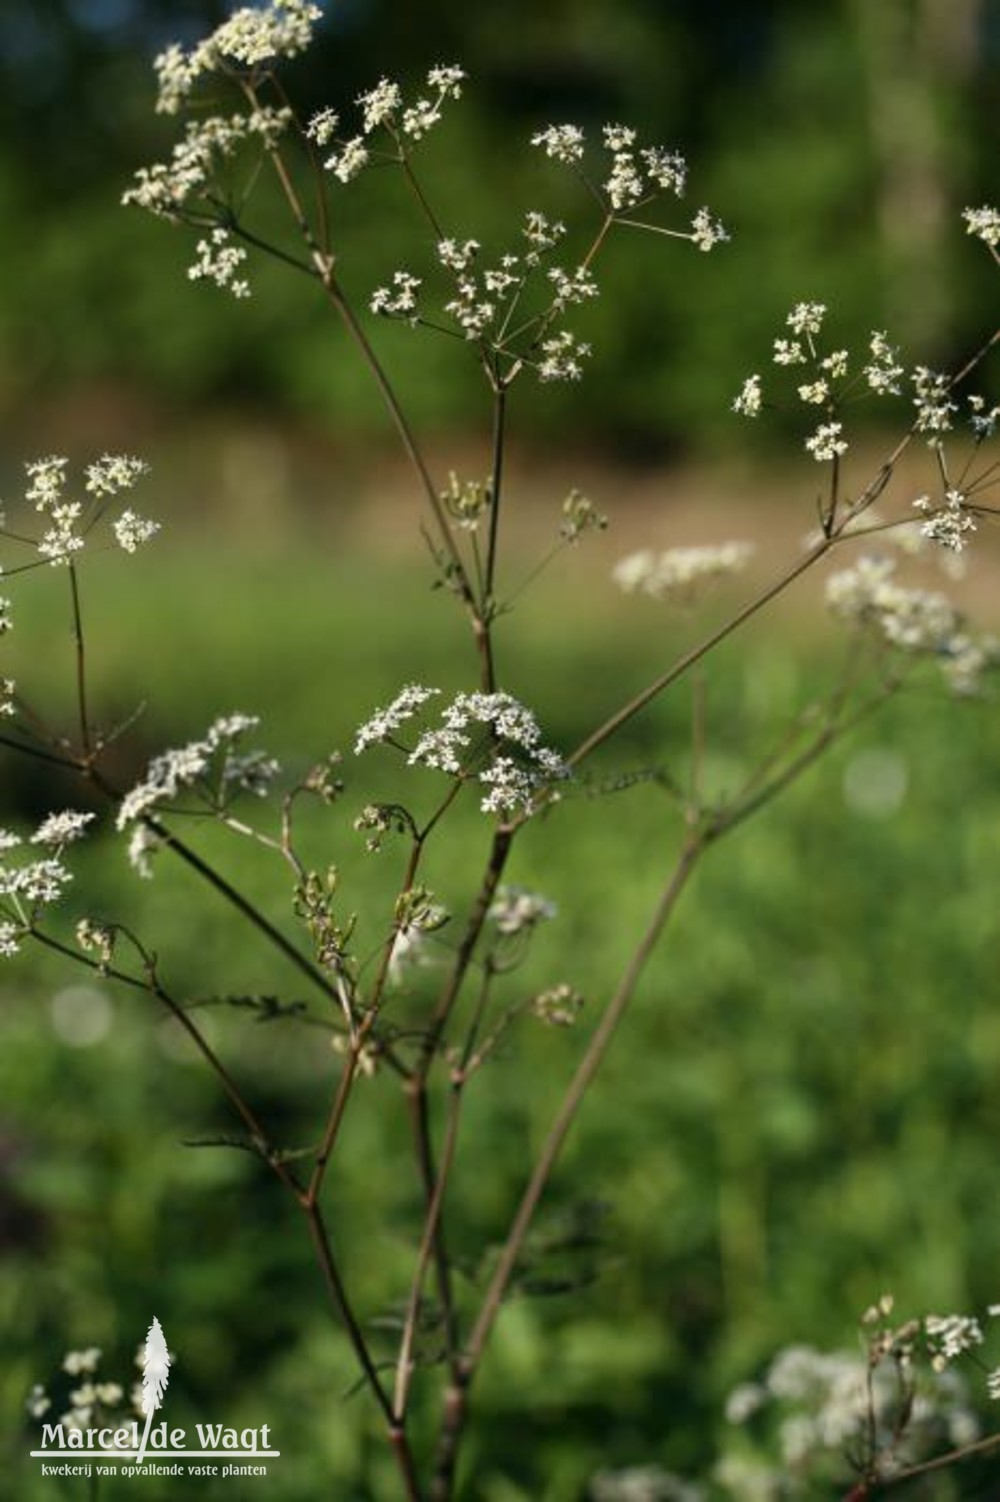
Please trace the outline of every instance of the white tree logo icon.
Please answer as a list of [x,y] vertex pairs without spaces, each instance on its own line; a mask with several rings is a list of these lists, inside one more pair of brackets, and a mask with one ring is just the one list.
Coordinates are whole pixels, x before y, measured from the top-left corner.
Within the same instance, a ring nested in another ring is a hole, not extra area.
[[143,1364],[142,1395],[141,1406],[145,1416],[145,1425],[136,1464],[142,1464],[154,1412],[161,1404],[169,1378],[170,1356],[159,1321],[154,1317],[146,1337]]

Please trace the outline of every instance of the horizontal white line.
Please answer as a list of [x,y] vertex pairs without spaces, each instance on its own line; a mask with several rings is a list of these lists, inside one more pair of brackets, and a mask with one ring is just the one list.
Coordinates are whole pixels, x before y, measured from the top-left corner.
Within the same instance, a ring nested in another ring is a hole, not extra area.
[[[144,1461],[162,1462],[182,1458],[209,1458],[232,1459],[239,1457],[250,1458],[279,1458],[281,1452],[274,1450],[245,1450],[201,1451],[175,1450],[169,1452],[147,1450],[144,1454]],[[120,1451],[112,1449],[91,1450],[82,1448],[70,1451],[41,1450],[30,1452],[31,1458],[74,1461],[83,1459],[120,1460],[133,1460],[138,1458],[139,1451]]]

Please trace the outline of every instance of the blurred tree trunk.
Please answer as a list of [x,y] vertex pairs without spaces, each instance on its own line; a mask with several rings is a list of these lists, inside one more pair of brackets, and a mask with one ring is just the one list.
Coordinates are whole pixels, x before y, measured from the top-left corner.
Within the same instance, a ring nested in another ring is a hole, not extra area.
[[971,146],[962,116],[966,97],[978,65],[982,0],[846,0],[856,29],[866,86],[866,101],[876,170],[879,214],[887,288],[886,302],[894,333],[906,343],[919,333],[922,345],[943,348],[954,304],[948,248],[958,228],[962,184]]

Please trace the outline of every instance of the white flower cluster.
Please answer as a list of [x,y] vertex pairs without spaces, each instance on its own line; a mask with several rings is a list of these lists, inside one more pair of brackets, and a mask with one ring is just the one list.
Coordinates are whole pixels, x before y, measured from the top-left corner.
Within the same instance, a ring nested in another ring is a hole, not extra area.
[[394,732],[414,716],[432,698],[441,694],[441,690],[410,683],[405,686],[389,705],[379,710],[358,729],[355,739],[354,750],[356,756],[372,745],[392,742]]
[[32,1387],[25,1404],[29,1417],[40,1420],[51,1407],[51,1401],[42,1385],[37,1383]]
[[41,556],[56,564],[67,563],[72,554],[84,546],[84,540],[78,528],[83,512],[81,502],[65,500],[64,491],[68,461],[65,457],[51,456],[26,464],[26,472],[31,483],[25,495],[26,502],[33,503],[36,511],[52,523],[38,543],[38,550]]
[[[817,346],[828,311],[824,303],[800,300],[788,313],[785,323],[794,337],[781,336],[774,339],[772,357],[775,365],[783,367],[812,367],[796,384],[797,397],[806,406],[825,408],[829,420],[820,423],[805,440],[805,449],[819,462],[833,462],[847,452],[849,447],[842,423],[835,416],[851,363],[849,350],[835,349],[825,353]],[[872,393],[879,396],[900,394],[904,370],[899,361],[899,352],[889,341],[884,331],[873,331],[870,335],[867,360],[852,386],[861,378]],[[748,377],[732,404],[733,411],[745,417],[758,417],[763,405],[762,381],[758,373]]]
[[985,399],[980,395],[972,394],[967,397],[971,410],[969,420],[977,443],[992,437],[1000,420],[1000,405],[995,405],[987,409]]
[[[798,1491],[774,1490],[774,1483],[821,1461],[875,1450],[883,1470],[919,1460],[938,1445],[965,1446],[978,1436],[979,1427],[967,1386],[958,1372],[935,1369],[915,1384],[904,1435],[898,1429],[900,1408],[899,1371],[896,1360],[879,1361],[870,1373],[866,1361],[855,1354],[822,1352],[800,1344],[778,1353],[760,1382],[740,1384],[730,1395],[725,1410],[731,1424],[745,1425],[762,1409],[780,1415],[775,1431],[781,1464],[773,1471],[763,1462],[752,1467],[759,1490],[742,1492],[748,1472],[726,1460],[717,1468],[717,1477],[731,1497],[799,1495]],[[903,1372],[910,1374],[912,1357],[908,1348],[897,1351]]]
[[476,531],[482,518],[487,514],[492,504],[493,483],[491,477],[483,481],[469,480],[461,481],[453,470],[449,476],[449,482],[446,489],[439,491],[439,498],[446,511],[462,530],[472,532]]
[[93,1347],[78,1351],[71,1351],[65,1354],[61,1369],[70,1375],[76,1376],[86,1373],[95,1372],[102,1353],[100,1348]]
[[951,398],[951,383],[948,376],[919,365],[914,371],[911,378],[914,388],[914,404],[917,410],[915,425],[918,431],[929,434],[928,442],[931,447],[940,447],[940,436],[952,428],[957,405]]
[[119,545],[125,552],[134,553],[140,545],[151,539],[161,528],[158,522],[139,516],[128,507],[112,524],[112,529]]
[[920,528],[921,535],[954,553],[960,553],[966,545],[966,535],[976,530],[976,517],[966,509],[966,495],[956,488],[948,488],[945,493],[944,504],[937,507],[928,496],[921,496],[913,502],[913,507],[925,517]]
[[380,126],[387,123],[402,105],[402,91],[399,85],[383,77],[375,87],[359,96],[355,102],[363,111],[362,131],[364,135],[369,135]]
[[862,556],[855,565],[832,575],[827,582],[826,597],[831,610],[843,619],[874,625],[888,642],[904,650],[914,652],[944,652],[957,629],[959,618],[954,605],[941,593],[901,586],[895,579],[896,563],[891,557]]
[[[105,455],[86,468],[84,488],[87,501],[71,499],[66,494],[68,483],[68,459],[52,455],[25,465],[29,484],[24,498],[46,522],[46,529],[36,543],[39,555],[53,565],[65,564],[84,547],[86,532],[103,512],[107,503],[132,488],[149,469],[142,460],[126,455]],[[132,552],[158,530],[158,524],[142,519],[130,510],[123,513],[112,525],[116,540],[124,550]],[[11,628],[9,601],[0,603],[0,632]]]
[[94,813],[68,810],[55,814],[50,814],[37,829],[31,838],[32,843],[50,846],[58,849],[81,838],[89,824],[95,817]]
[[[409,766],[425,766],[463,779],[474,776],[485,792],[480,805],[482,811],[508,817],[529,813],[538,790],[570,773],[560,755],[542,744],[540,729],[532,713],[508,693],[460,693],[441,711],[440,724],[423,730],[407,758]],[[355,740],[355,755],[375,744],[390,744],[405,750],[395,739],[395,732],[441,692],[414,684],[406,686],[391,704],[380,710],[358,730]]]
[[533,1015],[548,1025],[556,1027],[570,1027],[576,1022],[585,1003],[583,996],[567,983],[561,982],[540,992],[532,999],[531,1008]]
[[870,389],[877,395],[901,395],[901,380],[905,372],[899,361],[899,351],[891,345],[885,332],[873,331],[870,338],[869,349],[871,357],[863,372]]
[[579,340],[569,330],[562,330],[557,334],[542,341],[537,369],[540,381],[544,382],[580,380],[583,373],[583,362],[591,355],[591,345]]
[[177,44],[172,44],[153,62],[159,85],[157,110],[174,115],[186,103],[200,80],[235,64],[251,69],[301,54],[311,43],[316,22],[322,17],[321,9],[307,0],[273,0],[262,8],[241,7],[208,37],[187,52]]
[[975,636],[960,631],[949,642],[947,656],[941,665],[943,675],[950,689],[958,696],[973,696],[980,692],[983,674],[986,670],[994,667],[1000,659],[1000,645],[995,638],[988,636]]
[[568,306],[582,303],[598,295],[598,288],[588,269],[583,266],[578,266],[571,272],[567,272],[555,265],[546,273],[553,286],[553,309],[558,312],[564,311]]
[[[441,727],[425,731],[409,757],[410,763],[432,767],[457,775],[463,775],[465,753],[473,749],[472,729],[479,725],[491,732],[485,753],[487,760],[477,773],[479,783],[488,789],[480,804],[482,812],[512,815],[529,811],[534,793],[548,782],[569,775],[561,756],[541,743],[541,732],[532,713],[505,692],[477,693],[461,693],[443,710]],[[482,750],[473,759],[482,760]]]
[[712,216],[708,208],[703,206],[694,216],[689,237],[701,252],[710,252],[717,245],[728,241],[730,237],[728,232],[720,221]]
[[329,157],[323,165],[342,183],[346,184],[354,180],[367,165],[370,159],[370,155],[362,137],[357,136],[344,143],[340,150]]
[[481,248],[479,242],[473,239],[460,242],[452,238],[446,238],[439,241],[437,247],[438,259],[443,266],[457,274],[461,274],[466,272]]
[[112,497],[132,488],[148,471],[148,465],[140,459],[125,455],[104,455],[101,459],[89,465],[86,470],[85,490],[96,497]]
[[192,197],[202,197],[211,210],[211,185],[221,162],[233,156],[242,143],[257,138],[267,147],[271,147],[292,122],[291,111],[285,108],[262,107],[246,115],[210,116],[189,121],[182,138],[174,147],[169,161],[138,169],[134,185],[122,194],[122,205],[134,205],[162,217],[176,220]]
[[[36,536],[30,540],[41,560],[53,566],[66,566],[84,547],[87,533],[100,520],[110,502],[137,483],[148,468],[143,461],[126,455],[107,455],[87,466],[81,499],[68,495],[68,461],[64,456],[51,455],[26,464],[27,485],[24,499],[42,520]],[[157,530],[156,525],[137,516],[134,512],[127,512],[111,524],[116,539],[129,552]],[[0,676],[0,717],[15,717],[16,711],[14,680]],[[0,637],[13,630],[13,609],[11,599],[0,596]],[[18,542],[28,543],[27,528],[18,529]]]
[[189,266],[187,274],[190,280],[210,280],[218,287],[228,291],[239,300],[250,296],[249,282],[236,274],[247,258],[247,249],[232,244],[230,231],[220,225],[213,229],[209,238],[200,240],[196,247],[196,260]]
[[394,272],[392,287],[380,287],[372,296],[370,303],[371,311],[378,315],[406,318],[416,322],[417,310],[417,295],[422,280],[403,271]]
[[[637,130],[620,124],[608,124],[602,130],[602,144],[611,157],[610,171],[601,186],[612,214],[621,215],[643,206],[662,192],[683,196],[689,168],[681,154],[658,147],[639,147]],[[580,126],[565,123],[547,127],[531,136],[531,144],[544,150],[548,157],[568,165],[578,166],[586,155],[586,137]],[[730,238],[726,229],[706,206],[695,213],[689,232],[667,231],[679,238],[690,239],[700,251],[707,252]]]
[[998,661],[998,645],[991,637],[971,635],[964,627],[958,611],[945,596],[937,592],[901,586],[895,579],[895,561],[889,557],[861,557],[855,566],[830,576],[826,591],[827,603],[836,616],[874,629],[886,642],[905,652],[933,656],[938,662],[946,682],[956,694],[972,694],[978,691],[983,672]]
[[340,122],[340,116],[329,106],[325,106],[311,116],[305,131],[306,137],[320,147],[325,147],[334,138]]
[[[603,186],[612,208],[617,212],[630,209],[647,200],[657,191],[669,191],[679,196],[684,192],[688,167],[681,156],[659,147],[637,148],[637,132],[632,128],[616,124],[605,126],[602,133],[603,146],[612,156],[610,172]],[[571,124],[550,125],[531,136],[532,145],[543,149],[550,158],[571,166],[583,160],[586,147],[585,135],[581,127]]]
[[611,171],[603,186],[612,207],[616,212],[630,210],[638,206],[648,195],[645,180],[632,148],[636,138],[636,131],[620,127],[606,127],[604,134],[605,144],[612,153]]
[[[522,231],[529,248],[522,254],[504,253],[493,266],[477,267],[482,245],[476,240],[445,238],[437,242],[436,253],[439,264],[454,280],[455,293],[444,305],[444,312],[467,341],[490,343],[495,350],[505,352],[512,362],[532,366],[541,382],[578,380],[582,375],[584,362],[591,352],[590,346],[565,329],[552,329],[553,322],[570,308],[597,297],[599,289],[588,267],[581,264],[570,270],[555,265],[547,268],[545,300],[535,315],[520,318],[526,284],[534,271],[565,235],[565,225],[548,220],[541,211],[529,211]],[[369,305],[373,314],[406,320],[414,326],[421,321],[418,296],[423,281],[406,270],[394,272],[391,283],[375,289]],[[506,334],[516,305],[519,310],[518,338],[508,342]]]
[[805,440],[805,448],[819,462],[832,461],[847,452],[848,444],[843,435],[843,426],[841,422],[836,421],[820,425],[813,434]]
[[96,953],[99,965],[102,969],[110,965],[115,947],[116,932],[114,928],[90,919],[82,919],[77,923],[75,934],[77,944],[85,953]]
[[152,858],[162,846],[163,840],[144,823],[137,823],[130,837],[127,849],[128,864],[142,880],[151,880],[154,874]]
[[[90,1427],[98,1428],[108,1420],[121,1422],[121,1418],[113,1412],[123,1401],[126,1392],[119,1382],[98,1380],[97,1373],[102,1353],[96,1346],[82,1350],[68,1352],[62,1361],[62,1371],[72,1377],[85,1379],[68,1393],[70,1408],[60,1416],[58,1423],[66,1430],[86,1430]],[[25,1405],[30,1417],[39,1421],[52,1409],[52,1400],[42,1383],[35,1383],[30,1392]],[[142,1415],[142,1388],[137,1383],[130,1395],[130,1403],[135,1413]],[[98,1438],[108,1450],[116,1448],[110,1427],[106,1431],[108,1439]],[[143,1351],[141,1347],[136,1365],[141,1366]]]
[[927,1315],[923,1322],[924,1330],[931,1352],[932,1364],[937,1371],[941,1371],[952,1361],[964,1353],[982,1344],[984,1338],[980,1323],[975,1317],[953,1314],[945,1316]]
[[736,413],[751,418],[759,416],[762,405],[762,399],[761,378],[759,374],[753,374],[744,381],[742,388],[733,402],[732,407]]
[[552,249],[565,237],[567,230],[563,222],[549,220],[545,214],[537,210],[528,210],[522,232],[529,248],[525,256],[526,265],[533,266],[538,264],[542,256]]
[[497,305],[489,294],[490,288],[506,288],[512,281],[510,272],[502,268],[499,275],[486,271],[481,280],[469,274],[460,275],[457,284],[457,295],[445,304],[445,312],[457,323],[466,340],[482,340],[487,334],[497,317]]
[[722,544],[673,548],[657,554],[649,550],[642,550],[621,559],[615,567],[612,576],[616,584],[627,593],[641,592],[657,599],[680,595],[688,598],[709,581],[741,572],[755,551],[753,543],[732,541]]
[[[34,917],[44,907],[57,903],[72,876],[60,861],[49,859],[35,862],[12,871],[4,867],[0,868],[0,896],[13,899],[20,905],[20,899]],[[17,953],[17,924],[4,920],[4,954]]]
[[773,343],[773,359],[775,364],[787,366],[805,363],[806,357],[800,342],[796,340],[792,341],[782,337],[777,337]]
[[669,152],[659,147],[641,148],[640,154],[650,183],[661,190],[670,191],[680,198],[685,188],[688,168],[685,159],[677,152]]
[[[429,94],[418,97],[412,104],[406,106],[402,87],[385,76],[371,89],[361,94],[355,101],[362,114],[360,133],[337,143],[337,148],[322,164],[342,183],[349,183],[366,167],[371,158],[370,138],[384,127],[402,151],[406,142],[416,142],[422,139],[440,122],[444,102],[460,98],[465,74],[460,67],[453,65],[436,65],[427,73],[426,84]],[[307,130],[308,135],[318,146],[325,147],[336,138],[340,118],[331,108],[325,108],[312,117]]]
[[26,471],[31,483],[25,495],[25,499],[34,505],[39,512],[51,511],[59,504],[65,482],[68,461],[65,457],[49,456],[49,457],[26,464]]
[[827,309],[823,303],[801,301],[794,306],[787,318],[787,324],[796,335],[804,335],[810,338],[820,333]]
[[587,1493],[590,1502],[707,1502],[707,1494],[702,1487],[656,1465],[627,1467],[623,1470],[602,1469],[591,1478]]
[[232,155],[237,145],[245,136],[243,116],[222,117],[214,116],[189,122],[182,138],[174,147],[169,161],[137,169],[134,185],[123,193],[121,201],[124,206],[134,205],[162,217],[175,218],[191,197],[207,187],[219,159]]
[[531,145],[543,148],[548,157],[566,164],[573,164],[583,159],[585,148],[585,137],[581,128],[572,124],[550,125],[531,136]]
[[60,858],[64,847],[80,838],[94,817],[92,813],[65,811],[49,815],[30,837],[29,843],[46,847],[53,853],[40,859],[33,858],[20,862],[10,854],[22,846],[22,838],[8,829],[0,829],[0,956],[11,957],[18,952],[21,939],[38,917],[42,909],[59,901],[73,877]]
[[[181,748],[169,750],[152,760],[145,778],[127,794],[120,805],[116,822],[119,830],[148,816],[160,806],[175,799],[182,789],[197,789],[213,809],[223,808],[234,792],[241,791],[263,796],[280,769],[276,761],[261,751],[239,752],[236,748],[242,737],[259,724],[257,717],[237,713],[216,719],[203,737]],[[133,864],[138,866],[141,855],[148,853],[148,841],[129,850]]]
[[986,245],[995,251],[1000,245],[1000,212],[994,207],[984,205],[979,208],[964,210],[963,215],[968,233],[981,239]]
[[557,914],[557,907],[546,898],[523,887],[515,885],[500,885],[497,890],[487,916],[494,924],[499,934],[511,936],[530,930],[541,922],[553,919]]

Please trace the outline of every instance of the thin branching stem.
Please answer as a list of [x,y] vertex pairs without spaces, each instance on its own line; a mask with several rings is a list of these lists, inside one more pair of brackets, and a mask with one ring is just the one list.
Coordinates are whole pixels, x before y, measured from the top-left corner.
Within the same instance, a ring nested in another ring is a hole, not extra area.
[[329,999],[337,1001],[336,989],[322,971],[277,928],[256,905],[251,902],[218,871],[191,847],[158,819],[147,816],[144,821],[152,833],[169,849],[243,916],[276,949],[303,975]]
[[[440,1165],[436,1174],[426,1156],[422,1163],[428,1202],[424,1228],[413,1277],[398,1361],[394,1404],[398,1417],[405,1415],[413,1368],[412,1350],[422,1302],[427,1270],[432,1255],[436,1256],[446,1340],[446,1352],[451,1368],[453,1381],[459,1379],[457,1321],[450,1293],[450,1276],[442,1277],[441,1254],[443,1243],[440,1228],[448,1182],[455,1161],[464,1089],[474,1065],[475,1048],[495,971],[487,959],[474,1014],[469,1025],[459,1064],[452,1069],[448,1108]],[[428,1127],[426,1091],[414,1100],[424,1112],[425,1120],[418,1140],[429,1150],[430,1136]],[[444,1258],[444,1274],[450,1266]]]
[[701,837],[694,833],[687,838],[645,930],[575,1072],[525,1188],[463,1353],[459,1372],[446,1393],[435,1474],[430,1494],[433,1502],[448,1502],[452,1494],[457,1450],[465,1425],[470,1385],[477,1370],[539,1204],[566,1137],[631,1000],[646,965],[705,846]]
[[[328,301],[339,316],[373,377],[431,509],[438,532],[459,586],[460,593],[474,620],[477,613],[472,589],[439,495],[415,435],[392,384],[335,273],[333,255],[318,244],[280,149],[276,145],[269,148],[268,155],[299,232],[309,251]],[[247,96],[256,104],[256,91],[249,87]]]
[[[332,1304],[347,1334],[366,1381],[381,1410],[391,1436],[400,1436],[395,1441],[396,1451],[408,1462],[403,1474],[412,1472],[412,1457],[393,1415],[391,1403],[376,1369],[371,1353],[347,1295],[334,1254],[324,1215],[320,1206],[306,1200],[300,1202],[305,1215],[318,1260]],[[418,1491],[407,1491],[407,1499],[419,1497]]]
[[492,841],[484,875],[451,969],[427,1028],[416,1073],[419,1080],[425,1082],[439,1048],[440,1042],[465,979],[477,943],[508,859],[515,831],[509,826],[501,825],[496,830]]
[[836,696],[827,722],[802,751],[752,793],[716,815],[707,831],[707,838],[713,841],[732,831],[758,812],[792,784],[835,743],[886,702],[898,690],[899,682],[894,680],[881,686],[878,691],[866,698],[849,714],[841,715],[842,707]]
[[[506,443],[507,403],[507,387],[501,382],[495,388],[493,410],[494,414],[489,528],[485,572],[485,597],[483,601],[483,612],[491,620],[494,612],[495,579],[498,553],[499,521],[502,498],[503,469]],[[490,688],[495,686],[491,679]]]
[[823,537],[795,563],[714,631],[675,661],[673,665],[606,719],[577,746],[568,759],[570,767],[577,766],[614,735],[644,708],[749,620],[785,591],[790,585],[823,557],[833,545],[834,538]]
[[316,281],[321,280],[321,273],[315,265],[300,259],[250,230],[241,221],[234,221],[231,226],[231,232],[244,242],[265,253],[274,259]]
[[437,241],[443,241],[445,234],[440,220],[431,203],[427,194],[413,169],[409,154],[403,142],[398,142],[400,154],[400,164],[407,182]]
[[[435,1159],[430,1118],[430,1105],[426,1081],[412,1076],[405,1087],[425,1209],[421,1245],[427,1244],[432,1258],[445,1342],[445,1356],[450,1369],[454,1373],[458,1356],[459,1333],[452,1287],[451,1261],[441,1214],[445,1184],[450,1163],[439,1173]],[[418,1312],[426,1265],[420,1252],[413,1286],[417,1290]]]
[[86,650],[78,576],[74,561],[71,557],[68,561],[75,654],[76,684],[79,732],[82,756],[87,763],[91,762],[94,754],[91,737],[88,708],[86,665]]
[[369,1013],[352,1033],[349,1039],[342,1069],[317,1153],[309,1183],[302,1197],[304,1209],[317,1204],[323,1181],[346,1110],[350,1095],[358,1073],[358,1065],[375,1013]]
[[423,1038],[418,1062],[405,1087],[409,1104],[411,1125],[425,1200],[425,1234],[430,1240],[445,1332],[447,1356],[454,1376],[457,1370],[458,1331],[451,1288],[451,1271],[441,1213],[445,1186],[436,1167],[432,1140],[428,1094],[428,1077],[439,1052],[441,1041],[462,987],[510,852],[514,830],[501,826],[494,835],[480,887],[448,977]]
[[[428,1203],[410,1290],[397,1364],[394,1403],[396,1416],[401,1422],[406,1413],[409,1390],[414,1368],[414,1344],[423,1301],[423,1290],[429,1265],[433,1259],[438,1270],[438,1283],[445,1329],[446,1353],[454,1374],[458,1343],[456,1312],[451,1294],[450,1264],[445,1253],[441,1222],[444,1200],[456,1153],[461,1095],[461,1082],[453,1083],[439,1165],[428,1163],[424,1177]],[[414,1101],[415,1109],[427,1110],[426,1092],[422,1092]],[[420,1142],[429,1144],[430,1135],[426,1122],[418,1134]]]
[[323,283],[328,299],[339,315],[372,374],[408,457],[417,475],[433,516],[462,598],[474,620],[478,617],[473,590],[438,492],[414,433],[385,370],[331,267],[324,276]]
[[603,1061],[653,951],[704,848],[704,840],[696,834],[687,839],[619,985],[590,1040],[548,1134],[522,1198],[465,1349],[465,1365],[470,1371],[476,1368],[516,1266],[527,1232],[564,1142],[584,1098]]
[[101,976],[150,995],[159,1000],[188,1035],[216,1078],[248,1131],[257,1150],[286,1187],[298,1194],[299,1188],[294,1175],[282,1161],[269,1141],[267,1132],[232,1075],[190,1015],[188,1009],[174,998],[161,983],[153,967],[149,964],[143,977],[134,976],[116,966],[101,963],[75,950],[39,929],[32,929],[32,936],[45,947]]
[[32,759],[39,760],[49,765],[55,766],[67,771],[75,772],[79,770],[79,763],[77,759],[66,755],[28,744],[5,734],[0,734],[0,745],[4,746]]
[[499,536],[500,513],[502,502],[503,470],[506,440],[507,386],[498,376],[493,383],[493,433],[489,507],[488,537],[483,582],[476,629],[481,662],[482,689],[487,693],[495,692],[497,679],[493,636],[493,623],[496,615],[495,586]]
[[876,1492],[885,1492],[916,1478],[955,1465],[968,1459],[989,1454],[1000,1448],[1000,1433],[994,1433],[967,1445],[954,1449],[932,1459],[900,1469],[890,1476],[874,1478],[861,1484],[867,1488],[864,1492],[847,1494],[843,1502],[848,1502],[851,1495],[867,1497]]

